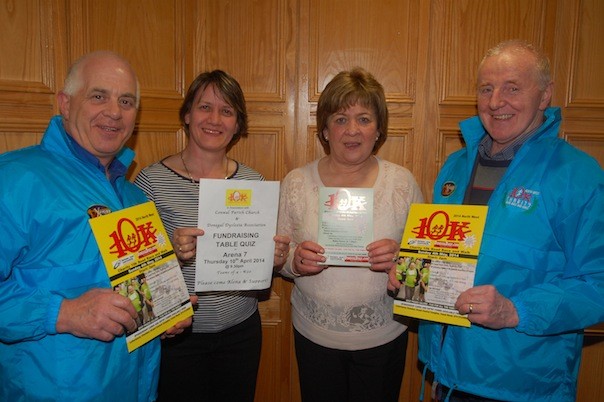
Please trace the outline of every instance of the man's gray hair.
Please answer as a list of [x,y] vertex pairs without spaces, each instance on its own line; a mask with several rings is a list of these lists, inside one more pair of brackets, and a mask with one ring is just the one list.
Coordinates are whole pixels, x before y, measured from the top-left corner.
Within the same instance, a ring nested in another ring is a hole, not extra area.
[[543,52],[543,51],[528,41],[517,39],[512,39],[501,42],[488,50],[480,63],[479,68],[480,69],[485,61],[490,57],[498,55],[506,51],[515,52],[527,52],[531,54],[535,57],[535,70],[539,84],[539,89],[544,90],[552,81],[551,76],[550,63],[548,57]]
[[[90,58],[105,55],[114,57],[122,61],[128,65],[133,73],[134,71],[129,62],[117,53],[110,51],[97,51],[83,55],[77,59],[70,67],[64,82],[64,86],[62,92],[70,96],[74,95],[81,89],[83,84],[82,79],[82,69]],[[134,74],[136,80],[136,108],[138,109],[140,102],[140,85],[135,73]]]

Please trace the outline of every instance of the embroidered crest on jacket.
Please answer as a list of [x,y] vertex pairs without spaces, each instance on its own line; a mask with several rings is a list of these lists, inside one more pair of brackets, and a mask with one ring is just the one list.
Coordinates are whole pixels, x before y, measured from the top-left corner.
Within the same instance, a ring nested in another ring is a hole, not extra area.
[[506,195],[505,200],[505,204],[508,206],[517,207],[527,211],[535,207],[537,200],[537,196],[541,193],[538,191],[532,190],[521,187],[515,187]]

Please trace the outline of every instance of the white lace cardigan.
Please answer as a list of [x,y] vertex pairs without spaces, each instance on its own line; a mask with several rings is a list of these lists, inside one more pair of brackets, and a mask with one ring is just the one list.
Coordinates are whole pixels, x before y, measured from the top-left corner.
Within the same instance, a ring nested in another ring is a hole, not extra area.
[[[361,350],[389,343],[408,328],[393,318],[393,299],[386,294],[387,274],[383,272],[374,272],[366,268],[330,267],[316,275],[296,277],[291,270],[291,263],[296,245],[306,240],[317,241],[318,233],[318,188],[323,185],[318,172],[318,159],[305,166],[291,171],[282,182],[278,228],[278,233],[290,235],[292,242],[292,251],[280,274],[294,279],[295,285],[291,298],[293,325],[303,336],[322,346],[343,350]],[[408,170],[400,166],[377,158],[379,166],[379,172],[374,187],[374,240],[389,238],[400,242],[410,203],[423,202],[423,197],[417,182]]]

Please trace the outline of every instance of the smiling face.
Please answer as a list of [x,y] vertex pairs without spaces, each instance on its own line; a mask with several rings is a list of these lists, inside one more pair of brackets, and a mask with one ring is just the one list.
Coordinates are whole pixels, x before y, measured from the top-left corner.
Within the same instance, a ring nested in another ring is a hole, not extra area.
[[515,51],[505,50],[499,54],[491,56],[484,60],[479,69],[478,76],[478,113],[482,123],[494,142],[491,150],[492,154],[499,152],[521,135],[530,131],[542,124],[544,112],[551,100],[551,82],[541,89],[536,66],[536,57],[528,51]]
[[188,127],[190,140],[194,141],[196,145],[202,149],[212,151],[226,151],[227,147],[239,129],[237,121],[237,113],[235,109],[225,101],[223,97],[212,83],[205,88],[198,91],[193,102],[190,112],[186,114],[184,119]]
[[348,165],[357,165],[366,162],[372,154],[376,141],[379,136],[376,115],[373,110],[357,103],[347,108],[341,110],[329,116],[327,123],[327,127],[323,132],[324,138],[328,141],[330,150],[330,157],[340,163]]
[[107,53],[97,53],[82,60],[77,73],[77,86],[73,94],[68,94],[63,91],[58,94],[58,101],[65,129],[74,139],[82,147],[99,159],[100,163],[107,166],[122,148],[133,132],[135,124],[137,111],[137,82],[135,74],[129,64],[116,55]]

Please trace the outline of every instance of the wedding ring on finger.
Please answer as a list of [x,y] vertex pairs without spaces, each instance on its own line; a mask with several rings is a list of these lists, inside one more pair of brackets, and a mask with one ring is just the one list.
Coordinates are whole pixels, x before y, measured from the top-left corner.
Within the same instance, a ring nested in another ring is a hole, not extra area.
[[473,305],[471,302],[469,305],[469,310],[468,314],[472,314],[473,312]]

